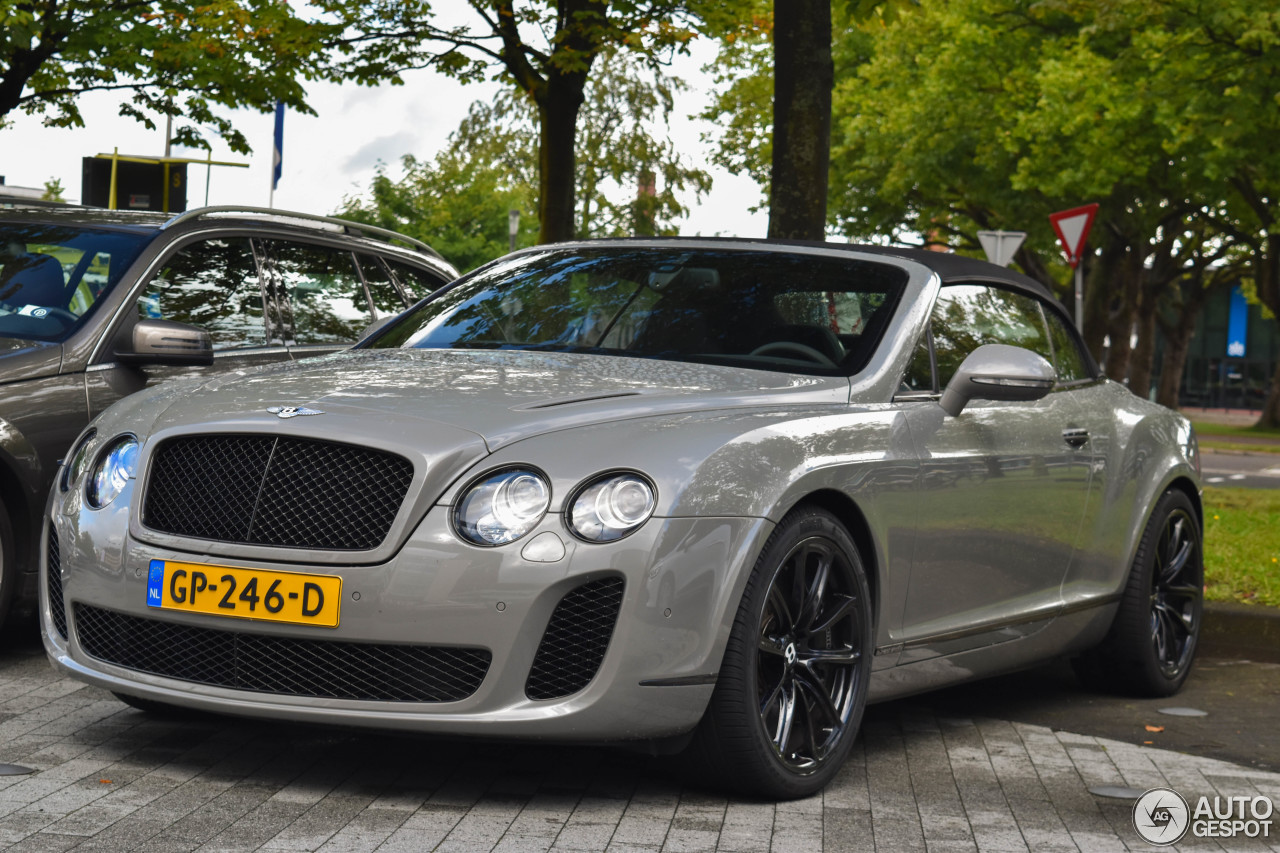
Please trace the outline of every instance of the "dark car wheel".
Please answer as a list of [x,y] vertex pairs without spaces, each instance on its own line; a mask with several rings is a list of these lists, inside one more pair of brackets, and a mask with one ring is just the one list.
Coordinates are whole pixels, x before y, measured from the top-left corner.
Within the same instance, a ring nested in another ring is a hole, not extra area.
[[690,747],[690,758],[720,785],[756,796],[780,799],[808,796],[823,788],[839,770],[855,740],[865,706],[872,654],[873,628],[867,579],[854,542],[840,523],[830,514],[817,508],[800,508],[787,516],[771,536],[750,577],[733,626],[710,705]]
[[0,628],[6,623],[12,601],[13,592],[18,580],[18,574],[15,556],[15,543],[12,524],[5,504],[0,500]]
[[1087,685],[1138,696],[1168,696],[1179,690],[1190,672],[1198,642],[1203,604],[1203,558],[1200,522],[1191,500],[1181,490],[1164,493],[1144,530],[1116,618],[1102,644],[1074,662],[1077,673]]

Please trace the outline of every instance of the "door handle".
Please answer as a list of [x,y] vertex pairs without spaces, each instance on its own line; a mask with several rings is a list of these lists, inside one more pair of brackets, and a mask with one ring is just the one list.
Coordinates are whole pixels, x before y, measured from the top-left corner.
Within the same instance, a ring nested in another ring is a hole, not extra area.
[[1063,438],[1068,445],[1074,448],[1080,448],[1087,442],[1089,437],[1088,430],[1083,428],[1068,428],[1063,430],[1062,434]]

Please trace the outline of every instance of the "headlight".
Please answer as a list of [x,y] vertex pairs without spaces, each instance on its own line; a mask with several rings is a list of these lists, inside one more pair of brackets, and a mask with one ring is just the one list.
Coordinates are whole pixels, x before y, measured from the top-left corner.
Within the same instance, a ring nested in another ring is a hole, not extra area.
[[100,509],[111,503],[121,493],[128,481],[134,476],[139,443],[134,437],[126,435],[115,439],[99,457],[93,469],[88,483],[86,496],[90,506]]
[[540,473],[526,469],[507,469],[487,476],[467,489],[459,501],[454,516],[454,527],[461,537],[477,545],[490,546],[513,542],[530,532],[544,517],[550,502],[550,487]]
[[635,473],[614,473],[593,482],[577,493],[570,506],[568,525],[573,533],[583,539],[595,542],[605,542],[617,540],[636,530],[652,515],[656,505],[655,490],[648,480]]
[[62,475],[61,490],[65,492],[74,487],[79,481],[89,461],[89,446],[96,433],[96,430],[89,430],[75,445]]

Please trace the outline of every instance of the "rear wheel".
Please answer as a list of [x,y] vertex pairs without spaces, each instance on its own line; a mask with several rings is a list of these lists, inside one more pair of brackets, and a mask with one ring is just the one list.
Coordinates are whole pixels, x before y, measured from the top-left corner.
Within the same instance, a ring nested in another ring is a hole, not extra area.
[[1168,491],[1162,496],[1145,528],[1115,620],[1104,642],[1072,663],[1086,685],[1138,696],[1168,696],[1179,691],[1190,671],[1198,643],[1203,603],[1203,558],[1200,523],[1192,501],[1181,491]]
[[753,795],[778,799],[808,796],[823,788],[838,772],[855,740],[865,706],[870,672],[873,630],[867,579],[854,542],[836,518],[817,508],[800,508],[786,517],[770,538],[749,579],[730,636],[714,694],[689,750],[696,765],[710,771],[721,785]]

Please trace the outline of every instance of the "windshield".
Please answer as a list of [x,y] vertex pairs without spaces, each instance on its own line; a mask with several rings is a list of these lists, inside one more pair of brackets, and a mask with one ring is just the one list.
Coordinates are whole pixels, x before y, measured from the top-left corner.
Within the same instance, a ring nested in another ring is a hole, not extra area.
[[0,224],[0,336],[61,342],[82,325],[115,284],[148,240],[148,236],[60,225]]
[[906,272],[885,263],[778,251],[616,247],[549,251],[488,266],[413,308],[365,347],[527,349],[580,352],[725,364],[777,371],[848,375],[865,366],[906,282]]

